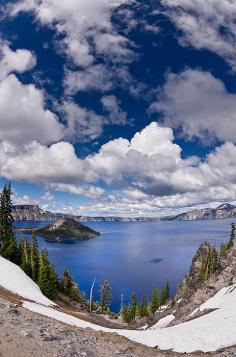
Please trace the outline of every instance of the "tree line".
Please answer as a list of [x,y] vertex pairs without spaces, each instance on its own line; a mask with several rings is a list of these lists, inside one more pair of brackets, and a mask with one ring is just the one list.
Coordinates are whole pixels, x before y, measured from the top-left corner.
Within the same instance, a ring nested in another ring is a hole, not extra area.
[[224,258],[234,245],[234,244],[236,237],[236,233],[235,235],[236,228],[235,223],[231,223],[231,228],[230,237],[227,243],[222,243],[220,248],[218,252],[214,246],[209,245],[211,244],[207,244],[208,246],[208,250],[206,255],[202,257],[201,270],[200,268],[199,279],[202,282],[206,281],[216,272],[220,265],[221,260]]
[[[0,196],[0,254],[5,258],[18,265],[31,279],[37,283],[44,295],[51,299],[55,299],[61,294],[63,294],[73,301],[85,305],[91,311],[98,313],[112,313],[110,309],[112,298],[112,287],[106,279],[100,286],[99,293],[99,301],[94,301],[91,290],[89,302],[86,299],[85,293],[80,291],[79,286],[74,282],[71,274],[68,269],[65,269],[61,278],[58,277],[55,267],[49,260],[47,248],[39,249],[37,240],[34,235],[31,244],[27,238],[20,239],[16,239],[14,232],[12,209],[12,192],[11,185],[9,184],[4,186]],[[129,306],[122,306],[121,313],[122,318],[125,322],[129,323],[138,318],[147,317],[154,314],[169,298],[169,286],[167,283],[159,294],[157,287],[153,291],[149,304],[145,295],[144,295],[139,303],[135,291],[131,294]]]

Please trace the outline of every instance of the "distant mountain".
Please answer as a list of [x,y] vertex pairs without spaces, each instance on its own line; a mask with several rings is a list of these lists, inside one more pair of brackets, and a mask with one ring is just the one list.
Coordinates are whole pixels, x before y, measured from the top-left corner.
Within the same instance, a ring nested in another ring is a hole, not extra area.
[[87,240],[95,237],[101,234],[95,231],[75,220],[71,218],[67,218],[65,219],[61,219],[55,222],[44,227],[36,228],[20,228],[16,230],[23,233],[34,233],[44,238],[48,241],[55,242],[59,242],[80,240]]
[[210,220],[227,218],[236,217],[236,206],[232,205],[228,203],[223,203],[225,204],[222,204],[216,208],[211,208],[197,209],[187,212],[185,212],[175,216],[171,216],[163,218],[163,220],[187,221],[202,220]]
[[83,222],[133,222],[152,221],[159,220],[159,218],[145,217],[129,218],[131,217],[114,217],[116,216],[105,217],[99,216],[101,217],[79,216],[74,216],[69,214],[57,213],[53,213],[49,211],[45,211],[41,209],[38,205],[14,205],[13,208],[13,217],[15,221],[22,221],[26,220],[33,221],[56,221],[61,219],[72,218],[78,221]]

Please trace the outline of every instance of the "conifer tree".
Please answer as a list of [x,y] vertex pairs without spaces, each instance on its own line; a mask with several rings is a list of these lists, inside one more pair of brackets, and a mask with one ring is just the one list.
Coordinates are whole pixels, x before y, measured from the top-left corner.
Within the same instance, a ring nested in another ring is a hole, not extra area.
[[123,306],[121,313],[122,320],[127,323],[131,322],[130,321],[130,319],[128,309],[126,306]]
[[236,226],[235,228],[235,223],[232,223],[231,225],[231,229],[230,238],[228,244],[228,249],[232,248],[234,244],[235,238],[235,232]]
[[111,303],[112,295],[112,289],[110,284],[106,279],[100,287],[100,301],[101,313],[104,313],[109,307]]
[[69,271],[66,268],[63,273],[63,275],[61,279],[61,289],[65,294],[69,295],[70,291],[70,288],[71,290],[73,284],[73,280],[71,275]]
[[141,318],[146,317],[148,317],[148,308],[147,299],[145,295],[143,295],[141,301],[140,305],[139,306],[139,315]]
[[137,296],[135,292],[132,292],[131,295],[130,299],[131,301],[130,300],[129,312],[130,320],[134,320],[136,318],[137,308]]
[[39,275],[39,268],[40,262],[38,246],[37,240],[35,236],[34,235],[33,239],[31,251],[31,263],[32,279],[36,282],[38,281]]
[[47,251],[48,250],[44,249],[41,252],[40,256],[40,260],[39,277],[38,284],[44,295],[45,294],[48,298],[52,298],[51,299],[55,297],[55,291],[53,283],[52,274],[52,269],[49,264]]
[[151,313],[153,314],[157,311],[160,306],[160,300],[159,293],[157,288],[154,288],[153,291],[151,299],[150,308]]
[[160,301],[160,305],[164,305],[167,300],[169,299],[169,293],[170,295],[169,288],[169,284],[167,283],[163,288],[161,294]]
[[29,243],[26,237],[22,242],[22,244],[21,248],[22,252],[21,251],[22,256],[21,261],[22,259],[21,267],[27,275],[31,277],[32,276],[31,259],[31,248]]
[[12,203],[11,196],[12,192],[10,183],[4,186],[0,196],[0,245],[1,253],[4,257],[13,261],[17,263],[18,258],[18,251],[16,241],[14,234],[13,225],[14,220],[12,214]]

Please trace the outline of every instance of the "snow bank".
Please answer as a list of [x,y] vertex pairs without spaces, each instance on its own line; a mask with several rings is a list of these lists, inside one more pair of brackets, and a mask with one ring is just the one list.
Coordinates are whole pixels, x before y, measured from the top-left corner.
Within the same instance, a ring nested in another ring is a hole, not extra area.
[[22,297],[47,306],[51,306],[56,305],[51,301],[43,295],[38,285],[34,282],[25,274],[21,268],[0,256],[0,286]]
[[132,340],[151,347],[158,347],[163,350],[172,349],[177,352],[190,353],[200,349],[202,352],[215,351],[221,348],[231,346],[236,344],[236,284],[229,288],[225,288],[219,291],[214,297],[210,299],[200,307],[201,311],[208,309],[216,309],[215,311],[190,321],[171,327],[162,327],[168,322],[175,317],[170,315],[157,323],[154,328],[146,330],[127,330],[109,329],[84,321],[63,313],[52,308],[44,306],[40,306],[34,303],[24,302],[24,307],[30,310],[69,324],[83,328],[91,328],[97,331],[111,332],[115,332]]
[[149,328],[149,330],[154,330],[158,328],[163,328],[169,325],[169,323],[173,321],[175,318],[176,317],[172,314],[169,315],[159,320],[156,324]]

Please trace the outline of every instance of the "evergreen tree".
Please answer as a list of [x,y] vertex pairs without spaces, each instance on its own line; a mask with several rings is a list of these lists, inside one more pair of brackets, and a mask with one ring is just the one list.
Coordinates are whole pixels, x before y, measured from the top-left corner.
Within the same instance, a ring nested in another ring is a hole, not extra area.
[[141,318],[146,317],[148,317],[148,308],[147,299],[145,295],[143,295],[141,301],[140,305],[139,306],[139,315]]
[[235,238],[235,232],[236,226],[235,228],[235,223],[232,223],[231,225],[231,229],[230,238],[228,244],[228,249],[232,248],[234,244]]
[[49,268],[50,272],[49,270],[50,289],[51,290],[50,292],[51,298],[55,298],[57,294],[58,280],[56,270],[54,265],[51,265]]
[[35,236],[34,235],[33,239],[31,251],[31,263],[32,279],[36,282],[38,281],[39,275],[39,268],[40,262],[38,246],[37,240]]
[[31,248],[29,243],[26,237],[22,242],[21,251],[22,256],[21,259],[21,267],[27,275],[31,277],[32,276],[31,259]]
[[48,250],[44,249],[41,252],[40,256],[40,260],[39,277],[38,284],[40,288],[44,295],[45,295],[49,298],[53,299],[55,296],[55,292],[54,277],[52,271],[52,269],[49,263],[47,251]]
[[137,296],[135,292],[132,292],[131,295],[130,300],[131,300],[129,308],[129,312],[130,320],[134,320],[136,318],[137,308]]
[[160,300],[159,293],[157,288],[154,288],[153,291],[151,299],[150,308],[151,313],[153,314],[157,311],[160,306]]
[[71,289],[73,285],[73,281],[72,277],[70,273],[67,269],[65,269],[63,275],[61,279],[61,289],[65,294],[69,295]]
[[130,319],[128,309],[126,306],[123,306],[121,314],[122,319],[124,322],[129,323],[130,321]]
[[169,284],[167,283],[163,288],[161,294],[160,301],[160,305],[164,305],[165,303],[169,298],[170,293],[169,290]]
[[71,289],[70,287],[70,292],[69,294],[71,299],[79,303],[82,303],[84,300],[84,296],[80,291],[78,286],[76,285],[78,284],[73,283]]
[[0,195],[0,244],[1,254],[6,258],[11,260],[16,263],[19,258],[18,253],[16,241],[14,234],[13,224],[14,220],[12,214],[12,203],[11,196],[12,192],[10,182],[9,185],[5,185]]
[[112,297],[112,290],[111,286],[107,280],[106,279],[100,287],[100,299],[101,313],[104,313],[109,307],[111,303]]

